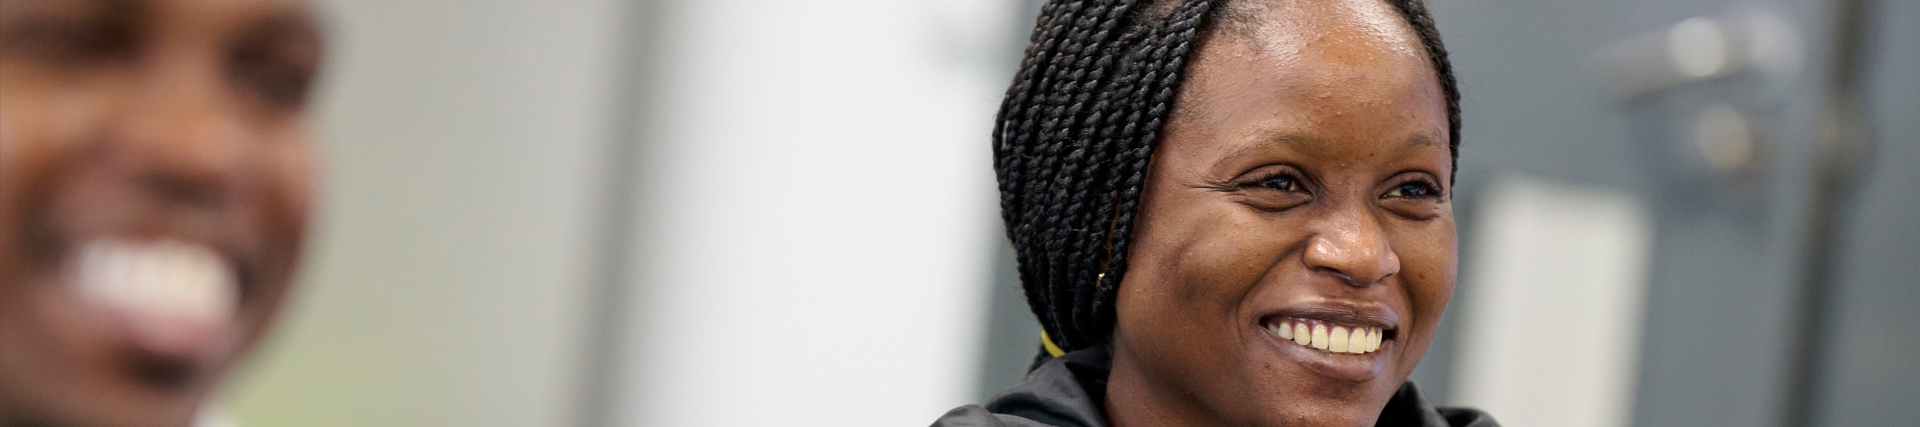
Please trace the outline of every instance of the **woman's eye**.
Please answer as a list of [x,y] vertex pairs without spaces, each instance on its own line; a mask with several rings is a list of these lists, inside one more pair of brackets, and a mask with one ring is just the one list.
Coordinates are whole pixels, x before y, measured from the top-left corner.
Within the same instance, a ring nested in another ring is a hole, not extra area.
[[277,106],[296,109],[304,105],[312,83],[314,72],[308,67],[303,66],[296,61],[280,58],[269,52],[244,51],[235,55],[232,65],[233,76],[241,81],[248,90]]
[[1273,212],[1284,211],[1309,202],[1314,198],[1309,183],[1303,180],[1293,171],[1277,171],[1257,178],[1239,181],[1230,188],[1242,203],[1262,211]]
[[1432,197],[1439,192],[1430,185],[1422,182],[1409,182],[1398,185],[1387,192],[1386,197],[1401,198],[1423,198]]
[[1299,184],[1298,180],[1291,176],[1281,175],[1264,179],[1260,184],[1261,187],[1282,191],[1291,192],[1299,191]]

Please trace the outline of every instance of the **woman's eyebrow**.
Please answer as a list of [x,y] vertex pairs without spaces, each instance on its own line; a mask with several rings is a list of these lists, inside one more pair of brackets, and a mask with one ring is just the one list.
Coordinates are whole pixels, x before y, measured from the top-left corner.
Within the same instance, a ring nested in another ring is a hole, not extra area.
[[[1237,160],[1254,155],[1277,146],[1282,146],[1325,143],[1325,138],[1290,130],[1264,130],[1252,132],[1253,137],[1230,142],[1231,146],[1224,155],[1216,162],[1216,166],[1230,166]],[[1401,149],[1428,147],[1448,150],[1450,141],[1430,132],[1420,132],[1405,139]]]
[[10,24],[21,20],[52,19],[71,24],[109,24],[122,27],[131,27],[150,16],[150,6],[143,1],[127,0],[9,0],[0,2],[0,17]]
[[1232,142],[1232,146],[1223,158],[1223,161],[1244,157],[1275,146],[1314,144],[1325,142],[1324,138],[1294,131],[1270,129],[1252,132],[1252,137]]
[[1449,148],[1450,141],[1445,138],[1429,133],[1424,132],[1412,136],[1408,141],[1408,146],[1432,146],[1440,148]]

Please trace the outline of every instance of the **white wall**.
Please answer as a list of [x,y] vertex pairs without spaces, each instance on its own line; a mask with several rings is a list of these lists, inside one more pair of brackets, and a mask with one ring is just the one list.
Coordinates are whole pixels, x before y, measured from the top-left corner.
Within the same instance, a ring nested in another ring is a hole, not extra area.
[[1452,397],[1460,403],[1485,410],[1512,426],[1624,427],[1632,424],[1633,398],[1647,292],[1647,267],[1653,230],[1652,220],[1640,200],[1619,191],[1583,187],[1521,175],[1499,175],[1476,202],[1479,210],[1468,271],[1471,280],[1460,294],[1461,340],[1454,373]]
[[641,181],[642,230],[636,255],[638,291],[629,371],[618,394],[617,424],[660,426],[827,425],[923,425],[972,397],[978,369],[991,246],[999,235],[989,152],[992,115],[1005,84],[986,51],[998,46],[1015,2],[862,0],[806,1],[712,0],[669,2],[658,78]]
[[[942,0],[728,1],[659,0],[653,31],[628,32],[625,8],[643,4],[603,0],[335,0],[321,2],[332,43],[317,114],[327,160],[326,188],[300,290],[266,345],[228,391],[227,404],[245,426],[566,426],[581,418],[583,349],[590,349],[599,241],[604,235],[608,177],[631,176],[638,191],[630,269],[621,348],[608,375],[613,377],[609,418],[621,425],[918,425],[974,396],[991,247],[999,241],[988,145],[991,117],[1005,84],[1006,31],[1015,1]],[[602,171],[619,126],[638,126],[636,171]],[[641,117],[615,117],[625,79],[644,78],[651,95]],[[625,55],[642,46],[660,47],[642,57],[653,72],[616,76]]]
[[228,404],[246,426],[557,426],[569,424],[582,301],[588,277],[600,149],[607,143],[609,88],[618,4],[610,0],[518,1],[408,0],[335,0],[321,3],[331,44],[317,112],[325,151],[325,192],[298,292],[266,347],[232,389]]

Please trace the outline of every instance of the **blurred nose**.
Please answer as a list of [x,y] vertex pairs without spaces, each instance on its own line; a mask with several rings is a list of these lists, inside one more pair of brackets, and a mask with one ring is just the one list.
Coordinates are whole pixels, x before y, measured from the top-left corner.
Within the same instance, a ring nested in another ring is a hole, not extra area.
[[1400,263],[1378,221],[1361,207],[1337,212],[1322,223],[1322,227],[1310,239],[1304,256],[1307,266],[1314,271],[1339,277],[1351,286],[1364,288],[1380,282],[1400,271]]
[[131,174],[146,191],[168,202],[201,207],[216,207],[229,201],[245,145],[244,111],[236,105],[225,85],[221,65],[209,55],[183,53],[170,57],[160,57],[151,61],[114,135],[116,150],[126,155]]

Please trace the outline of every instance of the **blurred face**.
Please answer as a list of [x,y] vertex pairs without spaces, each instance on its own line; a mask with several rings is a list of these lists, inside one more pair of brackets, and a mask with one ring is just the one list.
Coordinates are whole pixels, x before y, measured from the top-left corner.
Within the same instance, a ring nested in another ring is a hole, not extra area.
[[1282,1],[1244,7],[1199,45],[1151,166],[1127,276],[1120,288],[1108,409],[1116,425],[1284,425],[1369,426],[1424,354],[1454,286],[1456,254],[1454,221],[1449,199],[1451,167],[1447,114],[1436,74],[1406,19],[1380,0]]
[[306,96],[319,59],[319,40],[305,9],[293,0],[0,0],[0,425],[69,426],[186,425],[223,372],[258,337],[286,293],[305,227],[309,190],[309,144],[306,134]]

